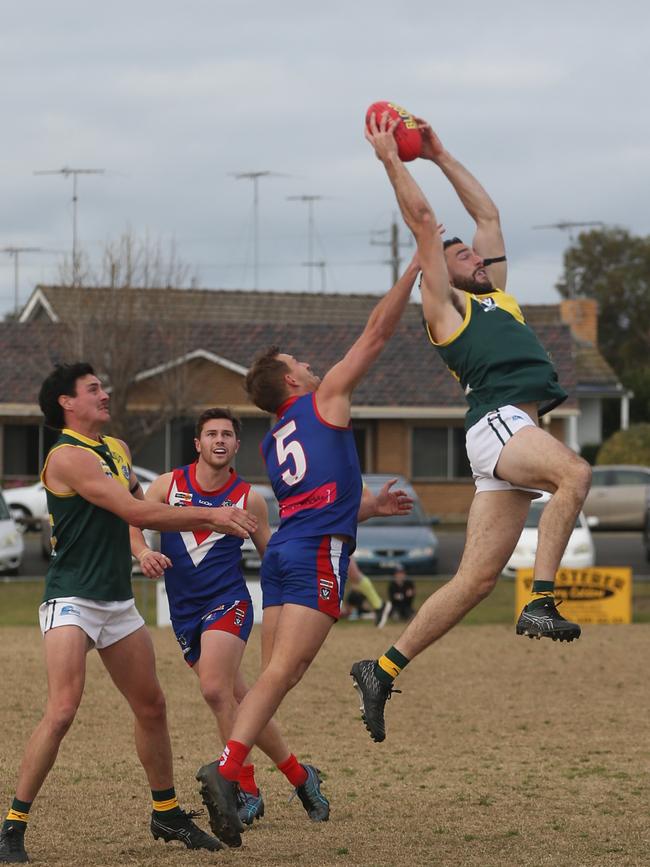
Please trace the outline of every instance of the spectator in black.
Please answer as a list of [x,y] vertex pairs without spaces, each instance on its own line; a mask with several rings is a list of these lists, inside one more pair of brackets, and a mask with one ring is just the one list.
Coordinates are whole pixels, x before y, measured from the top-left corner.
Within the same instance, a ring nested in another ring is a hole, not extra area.
[[392,605],[392,616],[396,616],[398,620],[406,621],[410,620],[414,614],[413,603],[415,595],[415,589],[414,582],[407,578],[405,569],[400,565],[395,569],[393,577],[389,584],[388,591],[389,599]]

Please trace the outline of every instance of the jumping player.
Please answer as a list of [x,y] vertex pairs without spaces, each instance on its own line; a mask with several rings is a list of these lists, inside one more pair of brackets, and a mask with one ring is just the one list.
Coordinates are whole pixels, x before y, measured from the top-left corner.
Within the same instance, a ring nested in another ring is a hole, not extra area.
[[[241,703],[219,765],[213,763],[202,768],[204,784],[211,794],[211,828],[222,839],[224,829],[237,825],[236,802],[232,784],[238,780],[247,755],[288,691],[300,681],[339,616],[350,556],[355,546],[357,522],[376,513],[371,492],[362,494],[362,482],[350,419],[352,393],[394,332],[408,300],[420,267],[415,257],[403,275],[374,309],[360,337],[321,381],[307,364],[273,346],[255,360],[246,378],[246,388],[256,406],[277,416],[276,422],[262,443],[262,450],[271,482],[280,506],[281,523],[268,544],[262,566],[264,667],[261,675]],[[317,769],[308,768],[305,785],[318,789],[320,780]],[[392,513],[403,511],[397,498]]]
[[[253,605],[241,569],[241,537],[207,531],[165,532],[161,534],[161,552],[148,548],[140,529],[131,528],[132,551],[141,563],[143,573],[151,578],[164,577],[174,631],[186,661],[197,674],[202,695],[215,716],[223,745],[229,740],[237,708],[248,689],[239,667],[253,622]],[[257,528],[250,536],[262,557],[271,534],[265,499],[237,474],[232,465],[240,445],[241,422],[226,408],[211,408],[202,413],[196,424],[195,446],[198,456],[196,462],[160,476],[151,484],[145,495],[146,500],[185,508],[199,503],[214,508],[230,505],[245,509],[257,518]],[[304,784],[308,766],[300,764],[286,745],[275,721],[271,719],[257,737],[256,743],[288,779],[313,821],[327,820],[329,805],[326,799]],[[242,766],[239,778],[239,818],[247,826],[264,814],[264,803],[255,779],[253,763]],[[230,846],[242,844],[240,836],[235,834],[224,839]]]
[[257,528],[256,518],[234,507],[178,509],[142,501],[142,491],[132,469],[129,451],[124,443],[99,433],[110,420],[108,396],[89,364],[59,365],[43,382],[38,399],[47,424],[62,432],[47,458],[41,476],[47,495],[53,538],[52,558],[45,580],[44,600],[39,610],[48,678],[48,695],[44,716],[27,743],[20,768],[16,794],[0,834],[0,863],[22,863],[28,860],[23,841],[30,809],[56,758],[60,744],[74,719],[84,691],[87,653],[95,646],[112,680],[128,702],[134,714],[136,750],[149,782],[153,803],[150,828],[155,839],[180,840],[190,849],[222,850],[222,844],[193,824],[194,813],[181,811],[174,791],[171,749],[164,698],[156,674],[152,642],[133,600],[128,524],[165,530],[203,530],[246,537]]
[[422,300],[427,336],[465,390],[468,404],[466,445],[477,489],[468,518],[466,545],[457,574],[425,602],[394,646],[379,659],[354,663],[351,674],[360,696],[363,719],[374,741],[385,738],[384,709],[395,679],[408,662],[441,637],[491,591],[517,543],[532,499],[541,489],[553,493],[540,522],[532,597],[521,613],[515,630],[519,634],[570,641],[580,636],[580,627],[559,616],[554,599],[555,575],[575,521],[590,487],[590,465],[539,426],[537,418],[566,399],[550,359],[524,320],[515,299],[505,293],[506,269],[505,250],[497,208],[477,180],[447,152],[427,122],[418,121],[423,137],[422,157],[439,165],[477,226],[472,247],[455,238],[443,244],[429,203],[398,156],[393,132],[396,125],[385,116],[372,119],[366,136],[386,170],[404,218],[415,237],[423,273]]

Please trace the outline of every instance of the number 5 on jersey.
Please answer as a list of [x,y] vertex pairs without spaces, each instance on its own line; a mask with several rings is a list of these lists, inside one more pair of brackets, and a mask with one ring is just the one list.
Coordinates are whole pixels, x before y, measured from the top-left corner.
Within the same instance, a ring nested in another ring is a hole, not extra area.
[[296,430],[296,423],[292,420],[282,427],[273,433],[275,439],[277,459],[280,466],[285,463],[291,456],[294,466],[294,473],[289,468],[282,472],[281,477],[285,484],[292,486],[297,484],[304,478],[307,467],[306,457],[302,446],[298,440],[294,440],[289,442],[285,442],[287,438],[293,434]]

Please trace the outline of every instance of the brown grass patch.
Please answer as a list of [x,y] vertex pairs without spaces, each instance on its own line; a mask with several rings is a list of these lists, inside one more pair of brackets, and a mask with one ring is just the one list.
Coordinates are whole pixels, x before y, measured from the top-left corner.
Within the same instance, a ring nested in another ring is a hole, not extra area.
[[[253,754],[266,802],[266,817],[245,835],[243,849],[221,853],[189,852],[178,844],[155,843],[148,831],[149,795],[146,780],[135,755],[129,710],[110,682],[96,654],[89,655],[86,693],[79,714],[32,812],[26,846],[33,862],[57,865],[176,865],[180,864],[279,865],[293,862],[309,865],[590,865],[641,865],[650,862],[650,769],[648,659],[650,647],[650,625],[585,628],[582,639],[569,646],[517,638],[512,626],[460,627],[412,664],[399,679],[403,694],[394,696],[387,708],[388,740],[381,745],[372,744],[361,723],[348,672],[351,661],[383,652],[400,632],[394,624],[380,632],[365,624],[342,624],[336,628],[302,683],[287,698],[278,715],[293,751],[321,767],[333,811],[329,824],[311,825],[297,799],[287,804],[291,788],[263,754]],[[0,670],[2,674],[0,809],[5,810],[12,797],[22,746],[42,711],[45,689],[40,636],[33,627],[4,628],[0,635]],[[167,695],[179,797],[186,808],[200,806],[194,774],[198,766],[220,752],[215,726],[169,630],[153,630],[160,677]],[[256,629],[244,663],[251,677],[255,671],[259,637]]]

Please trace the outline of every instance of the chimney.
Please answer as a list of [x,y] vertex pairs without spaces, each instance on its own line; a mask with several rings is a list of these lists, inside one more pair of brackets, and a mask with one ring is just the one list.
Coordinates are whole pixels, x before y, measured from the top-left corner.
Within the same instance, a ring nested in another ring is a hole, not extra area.
[[562,322],[569,325],[573,336],[579,340],[585,341],[597,346],[598,340],[598,304],[596,300],[587,298],[564,299],[560,303],[560,313]]

